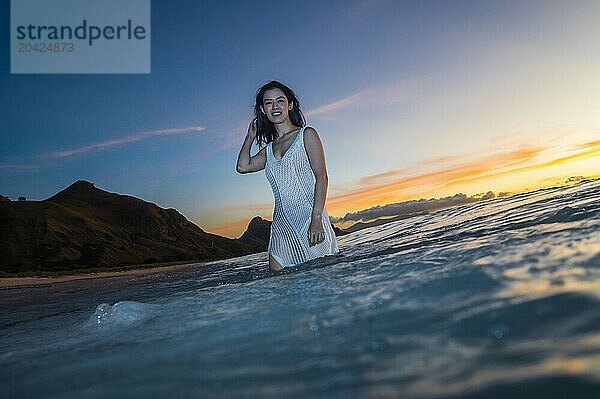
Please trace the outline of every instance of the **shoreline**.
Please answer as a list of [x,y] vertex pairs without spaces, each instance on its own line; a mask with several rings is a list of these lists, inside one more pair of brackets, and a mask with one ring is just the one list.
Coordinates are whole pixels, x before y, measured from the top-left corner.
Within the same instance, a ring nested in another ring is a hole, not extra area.
[[4,277],[0,278],[0,289],[19,287],[24,287],[62,282],[74,280],[89,279],[129,275],[143,275],[156,272],[176,270],[194,265],[199,265],[207,262],[193,262],[191,263],[179,264],[167,266],[160,266],[145,268],[120,271],[101,272],[97,272],[86,274],[67,275],[54,277]]

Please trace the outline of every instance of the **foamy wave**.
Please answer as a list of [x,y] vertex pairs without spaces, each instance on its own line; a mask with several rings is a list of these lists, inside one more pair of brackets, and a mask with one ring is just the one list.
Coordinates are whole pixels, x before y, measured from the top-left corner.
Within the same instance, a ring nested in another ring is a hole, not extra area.
[[112,305],[105,303],[98,305],[94,313],[89,320],[89,324],[99,326],[131,326],[153,318],[157,313],[157,309],[158,305],[144,303],[133,301],[120,301]]

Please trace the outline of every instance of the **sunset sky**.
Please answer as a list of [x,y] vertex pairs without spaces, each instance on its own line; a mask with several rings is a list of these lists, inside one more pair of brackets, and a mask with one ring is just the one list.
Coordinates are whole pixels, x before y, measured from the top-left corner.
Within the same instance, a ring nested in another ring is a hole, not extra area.
[[234,168],[250,120],[256,90],[269,80],[278,80],[294,89],[308,124],[316,129],[324,146],[329,182],[326,209],[334,219],[375,206],[422,198],[438,198],[463,193],[469,196],[487,192],[517,192],[560,184],[572,176],[600,177],[600,1],[396,1],[392,0],[265,2],[151,1],[151,74],[10,74],[8,31],[10,2],[2,2],[0,14],[4,35],[0,48],[4,55],[0,64],[0,194],[42,201],[81,178],[104,190],[134,196],[167,208],[174,208],[206,231],[234,238],[240,236],[253,216],[272,219],[273,195],[263,172],[241,175]]

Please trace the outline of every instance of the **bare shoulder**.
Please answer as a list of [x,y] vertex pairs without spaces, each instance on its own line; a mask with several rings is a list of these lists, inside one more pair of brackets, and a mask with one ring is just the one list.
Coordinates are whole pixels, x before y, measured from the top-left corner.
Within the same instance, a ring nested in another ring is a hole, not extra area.
[[317,132],[313,127],[307,126],[306,126],[304,130],[304,141],[307,148],[322,148],[322,144],[319,136]]

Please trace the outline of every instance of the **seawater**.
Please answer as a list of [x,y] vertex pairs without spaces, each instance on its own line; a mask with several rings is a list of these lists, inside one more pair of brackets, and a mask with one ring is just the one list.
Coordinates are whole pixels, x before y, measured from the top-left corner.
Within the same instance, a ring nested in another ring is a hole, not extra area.
[[196,397],[227,398],[477,398],[600,398],[600,180],[587,180],[571,186],[545,189],[444,210],[339,236],[340,253],[280,271],[269,271],[266,253],[197,265],[178,270],[144,275],[78,280],[41,286],[0,290],[0,396],[4,398],[121,398],[192,398]]

